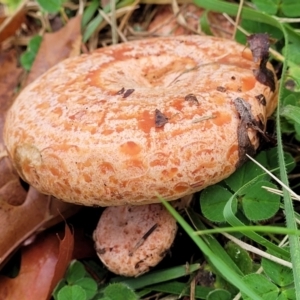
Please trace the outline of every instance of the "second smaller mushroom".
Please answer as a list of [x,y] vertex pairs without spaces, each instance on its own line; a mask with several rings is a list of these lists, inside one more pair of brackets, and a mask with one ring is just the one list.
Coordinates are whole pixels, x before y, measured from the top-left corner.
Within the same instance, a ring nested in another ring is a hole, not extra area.
[[126,276],[137,276],[146,272],[152,267],[156,266],[163,258],[171,246],[175,237],[177,229],[176,222],[166,209],[160,204],[151,204],[139,206],[122,206],[106,208],[101,217],[94,235],[97,254],[101,260],[112,272]]

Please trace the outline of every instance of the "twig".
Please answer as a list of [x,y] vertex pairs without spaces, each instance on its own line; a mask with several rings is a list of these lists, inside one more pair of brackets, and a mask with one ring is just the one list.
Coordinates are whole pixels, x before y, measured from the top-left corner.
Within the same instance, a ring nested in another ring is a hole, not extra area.
[[84,0],[79,0],[79,5],[78,12],[77,13],[81,15],[83,14],[84,8],[84,3],[85,5]]
[[300,22],[300,18],[281,18],[274,16],[272,16],[280,22],[283,23],[296,23]]
[[232,37],[233,41],[235,38],[238,27],[238,26],[240,19],[241,14],[244,2],[244,0],[241,0],[239,4],[238,10],[234,26],[234,29]]
[[292,263],[289,262],[270,254],[263,251],[240,240],[231,235],[227,233],[222,233],[225,237],[232,241],[239,246],[244,249],[248,251],[256,254],[260,256],[270,260],[279,264],[283,266],[285,266],[292,269],[293,268]]
[[[263,188],[269,192],[270,192],[277,195],[283,196],[283,192],[280,190],[265,186],[262,186],[262,188]],[[300,196],[297,195],[297,197],[293,196],[290,197],[294,200],[300,201]]]
[[123,31],[125,27],[128,23],[128,21],[132,14],[134,10],[138,8],[138,6],[139,0],[137,0],[128,7],[126,7],[125,14],[122,19],[118,28],[120,32],[124,32]]
[[112,44],[117,44],[118,40],[117,22],[116,21],[116,4],[115,0],[110,0],[111,15],[110,22],[112,33]]
[[212,114],[212,115],[203,116],[199,118],[197,118],[193,120],[192,119],[192,123],[197,123],[207,120],[215,118],[216,116]]
[[131,256],[133,256],[134,252],[142,245],[153,232],[157,229],[158,225],[156,222],[143,236],[136,244],[133,248],[133,249],[129,251],[128,255]]
[[[104,11],[100,9],[99,12],[105,21],[113,28],[113,26],[111,22],[111,20],[108,16]],[[127,39],[122,32],[119,31],[118,27],[115,27],[116,30],[122,41],[123,42],[127,42]]]

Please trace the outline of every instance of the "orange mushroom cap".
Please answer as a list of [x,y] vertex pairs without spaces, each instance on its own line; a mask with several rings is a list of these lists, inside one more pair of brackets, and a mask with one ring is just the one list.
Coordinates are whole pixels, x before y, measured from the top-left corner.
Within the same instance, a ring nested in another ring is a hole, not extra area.
[[[235,42],[214,37],[194,36],[178,36],[141,40],[102,48],[90,54],[68,59],[55,66],[22,91],[7,114],[4,132],[4,139],[9,155],[22,178],[43,193],[50,194],[65,201],[87,205],[111,206],[129,204],[141,204],[158,202],[157,193],[167,200],[173,200],[200,190],[225,178],[234,172],[242,157],[240,133],[241,115],[234,102],[238,98],[248,104],[254,118],[264,126],[267,118],[277,105],[273,90],[256,80],[253,71],[256,67],[249,50]],[[254,150],[258,145],[258,135],[256,129],[245,128],[247,137]]]

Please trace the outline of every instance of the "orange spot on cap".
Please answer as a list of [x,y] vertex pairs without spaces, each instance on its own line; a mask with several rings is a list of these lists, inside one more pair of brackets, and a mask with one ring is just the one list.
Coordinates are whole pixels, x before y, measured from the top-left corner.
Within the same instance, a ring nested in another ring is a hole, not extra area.
[[146,133],[150,133],[151,128],[155,126],[154,115],[150,115],[150,112],[146,110],[146,111],[143,112],[140,118],[138,118],[138,128],[145,132]]
[[132,141],[128,141],[120,146],[120,149],[122,153],[129,155],[136,155],[140,153],[141,149],[141,147],[139,145]]
[[61,107],[57,107],[51,111],[53,113],[57,115],[57,117],[60,117],[61,116],[63,112]]
[[227,124],[231,122],[231,118],[232,119],[230,114],[223,112],[217,112],[213,113],[215,117],[215,118],[212,119],[212,121],[215,125],[220,126],[225,125],[223,124]]
[[184,104],[184,100],[180,99],[176,99],[178,100],[174,100],[171,105],[173,107],[177,110],[182,111]]
[[104,130],[100,133],[103,135],[109,135],[113,133],[115,131],[111,129],[107,129],[105,130]]
[[35,106],[36,109],[40,109],[44,110],[45,108],[45,110],[49,108],[50,107],[50,103],[45,101],[46,102],[43,102]]
[[178,170],[177,168],[170,168],[172,169],[164,170],[162,171],[162,175],[165,177],[172,178],[177,174]]
[[84,173],[83,172],[83,177],[86,183],[87,181],[88,183],[92,181],[90,176],[88,174]]
[[115,173],[114,169],[111,163],[105,162],[104,162],[100,164],[99,167],[101,173],[104,174],[111,173]]
[[256,81],[255,77],[253,76],[249,76],[251,77],[246,77],[242,78],[242,89],[243,93],[244,91],[248,91],[254,88]]
[[242,57],[248,60],[253,61],[253,57],[251,51],[249,49],[245,49],[242,53]]
[[182,193],[186,192],[189,188],[188,184],[183,182],[181,183],[179,183],[174,186],[174,188],[173,188],[176,193]]

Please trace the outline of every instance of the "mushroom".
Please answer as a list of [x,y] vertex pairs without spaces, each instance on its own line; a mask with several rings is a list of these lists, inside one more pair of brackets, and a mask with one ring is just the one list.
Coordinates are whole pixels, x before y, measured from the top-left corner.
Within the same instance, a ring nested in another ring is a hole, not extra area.
[[[23,90],[8,112],[4,132],[4,138],[9,155],[21,178],[43,193],[49,194],[68,202],[85,205],[108,206],[129,206],[109,208],[105,211],[94,235],[99,256],[109,269],[126,276],[139,275],[159,261],[172,243],[176,230],[176,225],[159,203],[158,194],[169,201],[194,193],[229,176],[245,161],[246,153],[253,155],[259,144],[259,134],[265,130],[266,119],[276,108],[275,89],[256,80],[254,71],[259,66],[253,61],[251,51],[233,41],[214,37],[196,36],[178,36],[140,40],[102,48],[91,53],[68,59],[55,66]],[[153,251],[154,240],[159,248],[158,258],[147,265],[146,260]],[[122,244],[127,247],[124,256],[118,255]],[[268,75],[275,75],[272,67],[267,65]],[[168,241],[165,246],[160,247],[160,240]],[[135,231],[136,237],[131,239],[131,230]],[[148,208],[133,206],[149,204]],[[106,257],[110,251],[114,258]],[[129,242],[120,237],[121,232]],[[148,267],[138,267],[145,263]],[[131,259],[136,254],[138,259]],[[161,221],[163,217],[169,221]]]
[[148,205],[133,206],[129,205],[119,206],[114,206],[106,208],[100,218],[97,228],[94,233],[95,247],[98,255],[101,260],[112,272],[126,276],[135,276],[140,275],[146,272],[161,261],[173,243],[177,230],[176,221],[161,204],[146,204]]

